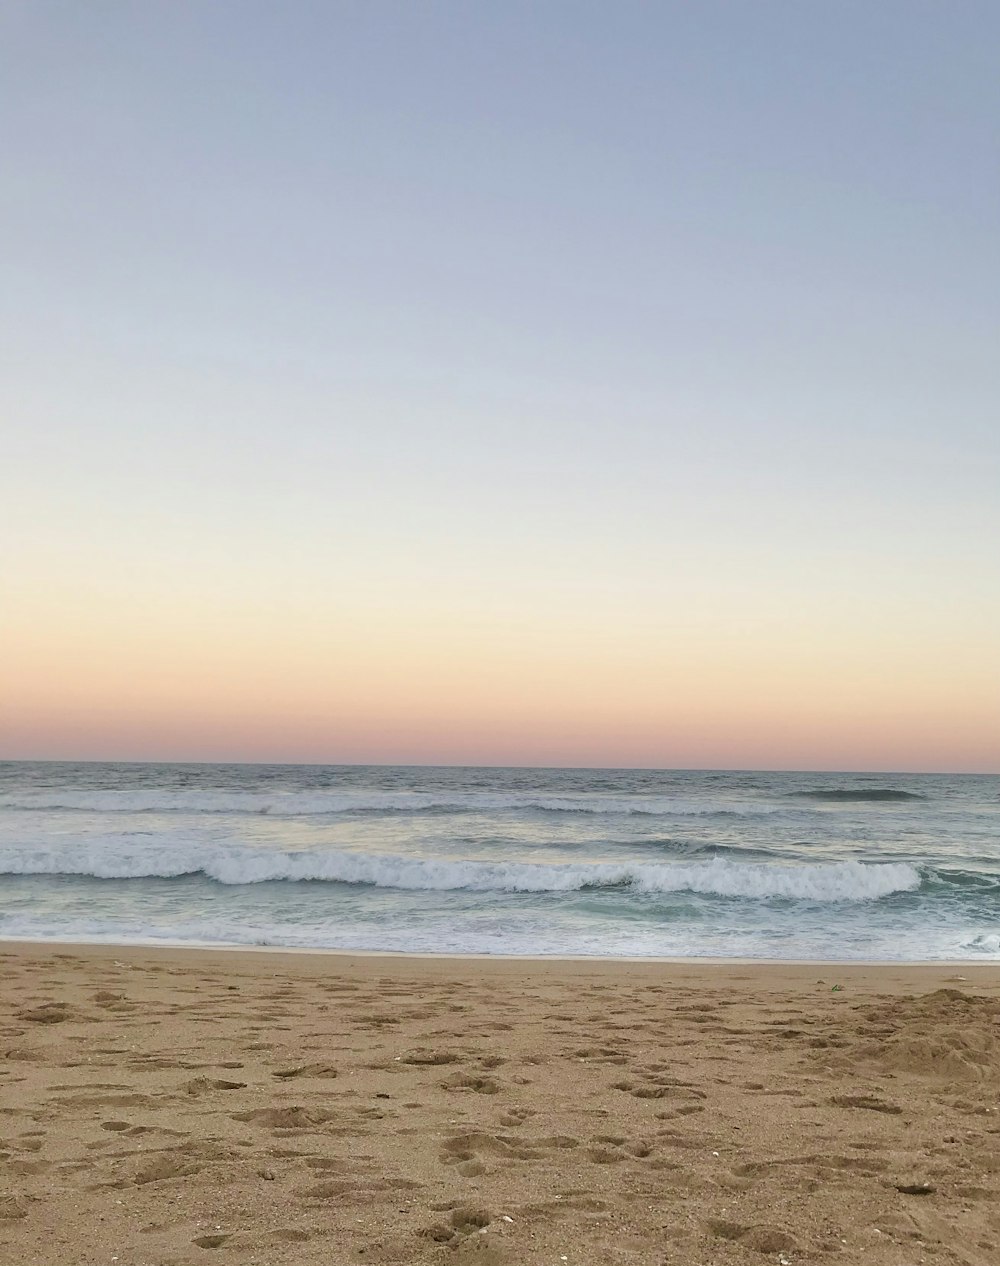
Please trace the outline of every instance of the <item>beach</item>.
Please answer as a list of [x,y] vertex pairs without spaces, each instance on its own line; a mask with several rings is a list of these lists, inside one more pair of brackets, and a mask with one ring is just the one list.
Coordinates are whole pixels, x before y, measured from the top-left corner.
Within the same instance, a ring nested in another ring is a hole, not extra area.
[[892,1266],[939,1261],[991,1266],[1000,1258],[1000,969],[995,965],[846,965],[459,958],[10,943],[2,944],[0,1260],[25,1266],[181,1266],[188,1263],[337,1266],[341,1263],[624,1264],[847,1261]]

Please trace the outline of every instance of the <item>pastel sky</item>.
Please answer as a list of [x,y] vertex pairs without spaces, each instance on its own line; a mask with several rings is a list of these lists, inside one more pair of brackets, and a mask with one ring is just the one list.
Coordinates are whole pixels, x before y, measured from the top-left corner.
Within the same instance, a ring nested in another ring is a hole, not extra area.
[[1000,768],[1000,75],[1000,6],[986,0],[596,2],[121,0],[0,5],[0,385],[5,433],[0,464],[0,757],[985,770]]

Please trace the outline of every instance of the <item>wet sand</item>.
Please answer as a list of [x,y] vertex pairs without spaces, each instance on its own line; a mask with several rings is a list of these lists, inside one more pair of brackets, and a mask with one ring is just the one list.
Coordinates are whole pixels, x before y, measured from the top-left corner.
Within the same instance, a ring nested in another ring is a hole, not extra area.
[[0,1262],[27,1266],[338,1265],[350,1262],[557,1266],[834,1262],[895,1266],[940,1262],[993,1266],[1000,1260],[1000,966],[909,967],[448,959],[34,945],[0,944]]

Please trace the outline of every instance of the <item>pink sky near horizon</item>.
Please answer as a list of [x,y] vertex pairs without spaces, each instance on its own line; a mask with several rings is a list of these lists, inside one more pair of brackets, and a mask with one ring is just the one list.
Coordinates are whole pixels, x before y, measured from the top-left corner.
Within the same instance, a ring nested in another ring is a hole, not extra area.
[[[177,598],[172,607],[135,579],[115,597],[108,581],[101,605],[87,605],[86,582],[68,582],[32,602],[22,589],[19,627],[6,623],[0,758],[265,761],[316,763],[482,764],[995,772],[1000,766],[990,644],[970,656],[968,633],[939,661],[941,628],[915,626],[906,645],[896,644],[891,625],[881,630],[803,616],[782,634],[765,609],[728,634],[718,611],[686,626],[648,603],[601,612],[595,595],[585,604],[532,612],[505,623],[464,594],[461,602],[392,612],[361,600],[269,611],[257,601],[199,610]],[[65,603],[74,587],[80,602]]]

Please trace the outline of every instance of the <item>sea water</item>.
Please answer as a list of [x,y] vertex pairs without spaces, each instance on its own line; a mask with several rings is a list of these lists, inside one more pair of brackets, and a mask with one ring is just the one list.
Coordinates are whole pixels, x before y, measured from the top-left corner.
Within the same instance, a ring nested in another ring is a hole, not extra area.
[[568,769],[0,763],[0,937],[178,944],[209,943],[450,953],[893,960],[1000,960],[1000,779],[984,776]]

